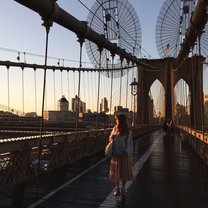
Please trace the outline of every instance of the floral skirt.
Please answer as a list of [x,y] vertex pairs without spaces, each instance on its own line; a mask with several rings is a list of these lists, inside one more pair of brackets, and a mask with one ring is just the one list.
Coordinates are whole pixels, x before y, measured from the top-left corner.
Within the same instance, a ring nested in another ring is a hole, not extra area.
[[134,179],[132,167],[132,161],[131,157],[127,155],[128,156],[112,156],[110,164],[109,179],[115,182],[117,182],[124,181],[124,182],[128,181],[132,181]]

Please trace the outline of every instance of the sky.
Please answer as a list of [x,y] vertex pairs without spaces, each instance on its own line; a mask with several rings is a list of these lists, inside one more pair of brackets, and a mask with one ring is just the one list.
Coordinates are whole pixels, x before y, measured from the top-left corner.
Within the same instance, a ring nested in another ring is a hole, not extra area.
[[[18,51],[20,51],[20,61],[24,61],[28,63],[45,63],[43,58],[30,55],[24,55],[22,52],[34,54],[44,55],[45,47],[45,30],[42,24],[41,18],[38,14],[14,1],[15,0],[9,0],[2,2],[0,9],[0,60],[4,60],[17,61]],[[9,105],[15,108],[27,111],[34,111],[34,97],[29,97],[34,95],[34,75],[31,74],[31,70],[24,70],[24,84],[22,80],[22,70],[17,68],[16,72],[10,72],[9,77],[9,96],[8,93],[8,77],[6,69],[0,66],[1,80],[2,85],[1,92],[0,104]],[[72,32],[54,23],[49,32],[49,49],[48,56],[55,58],[47,60],[49,65],[56,65],[60,57],[60,65],[79,67],[79,44],[76,35]],[[150,0],[146,1],[142,0],[129,0],[129,2],[134,7],[139,19],[141,27],[142,41],[141,46],[154,58],[159,58],[155,41],[155,27],[160,10],[165,0]],[[47,74],[49,81],[47,95],[45,95],[52,99],[45,104],[48,105],[48,109],[55,108],[55,102],[63,93],[68,97],[73,97],[77,88],[76,84],[77,78],[73,77],[73,84],[71,81],[69,86],[64,86],[68,84],[65,81],[62,87],[58,84],[63,77],[62,76],[66,77],[66,74],[61,75],[57,73],[56,76],[56,87],[59,91],[58,93],[53,90],[54,86],[52,82],[53,76],[52,72]],[[79,20],[86,20],[89,12],[78,0],[58,0],[57,3],[60,7],[72,15]],[[41,104],[41,99],[43,72],[36,73],[37,97],[37,102]],[[84,46],[82,59],[84,68],[85,67],[91,66],[85,47]],[[90,79],[83,76],[83,82],[85,85],[82,89],[82,94],[89,81],[95,79],[93,74]],[[74,94],[67,95],[67,92],[59,92],[64,90],[59,88],[74,88]],[[93,5],[95,0],[81,0],[90,9]],[[103,78],[103,86],[109,85],[109,82]],[[27,89],[28,85],[32,85],[31,90]],[[25,86],[24,93],[21,85]],[[96,87],[97,81],[95,81],[94,88]],[[92,92],[85,92],[85,94],[89,94]],[[85,95],[85,102],[87,99],[87,95]],[[40,106],[38,106],[38,111],[40,111]],[[53,99],[53,94],[56,94]],[[94,86],[88,86],[89,88]],[[32,107],[26,107],[27,105]]]
[[[9,0],[4,2],[0,9],[1,21],[0,19],[1,29],[1,33],[0,46],[17,50],[26,51],[39,54],[44,54],[44,40],[45,42],[44,30],[40,16],[36,13],[14,1]],[[164,0],[150,0],[146,1],[140,0],[129,0],[137,13],[141,25],[142,39],[142,47],[156,59],[158,56],[155,43],[155,26],[159,12]],[[58,57],[62,57],[66,59],[78,60],[79,49],[76,54],[71,52],[71,47],[75,53],[79,43],[76,43],[76,36],[70,31],[54,23],[50,32],[49,47],[49,56]],[[80,4],[78,0],[72,0],[68,1],[64,0],[58,0],[57,3],[59,6],[79,20],[86,20],[89,11]],[[94,5],[95,0],[81,0],[89,9]],[[89,62],[87,55],[83,58],[88,62]]]

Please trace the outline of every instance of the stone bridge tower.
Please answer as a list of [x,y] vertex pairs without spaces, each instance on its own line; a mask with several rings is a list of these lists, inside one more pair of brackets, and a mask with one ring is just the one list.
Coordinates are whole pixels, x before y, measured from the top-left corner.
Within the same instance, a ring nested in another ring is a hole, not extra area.
[[158,79],[164,87],[165,93],[165,118],[173,120],[174,110],[174,88],[177,83],[180,79],[184,79],[188,85],[191,96],[191,116],[191,126],[198,126],[202,125],[202,110],[203,106],[202,81],[203,58],[198,56],[194,56],[194,57],[186,59],[179,67],[174,69],[176,59],[168,57],[163,59],[153,60],[150,61],[151,65],[156,66],[159,70],[155,70],[146,68],[138,67],[138,80],[139,84],[137,102],[137,124],[149,124],[149,94],[150,88],[154,81]]

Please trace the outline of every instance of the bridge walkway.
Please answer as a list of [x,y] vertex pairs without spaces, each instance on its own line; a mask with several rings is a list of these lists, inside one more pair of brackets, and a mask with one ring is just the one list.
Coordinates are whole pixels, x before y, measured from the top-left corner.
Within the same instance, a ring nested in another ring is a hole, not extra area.
[[165,137],[162,129],[136,139],[134,147],[134,172],[136,176],[134,181],[127,184],[127,192],[125,198],[115,197],[112,194],[114,186],[108,179],[109,159],[104,157],[103,153],[90,157],[54,171],[49,174],[45,174],[24,184],[18,186],[12,189],[6,190],[0,193],[0,207],[5,208],[21,208],[26,207],[30,208],[34,207],[41,208],[91,208],[95,207],[106,208],[116,207],[131,208],[180,208],[184,207],[195,208],[208,208],[208,190],[207,169],[204,163],[193,151],[190,147],[182,143],[181,139],[176,133],[173,138],[169,136]]

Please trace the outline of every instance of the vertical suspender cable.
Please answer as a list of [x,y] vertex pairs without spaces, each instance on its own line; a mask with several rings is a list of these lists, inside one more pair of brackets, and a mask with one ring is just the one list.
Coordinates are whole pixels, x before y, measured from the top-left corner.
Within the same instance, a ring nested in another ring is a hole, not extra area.
[[37,90],[36,77],[36,68],[34,68],[34,83],[35,87],[34,85],[35,90],[34,88],[35,98],[35,111],[37,115]]
[[[70,92],[69,79],[69,70],[67,70],[67,79],[68,93],[68,100],[70,104]],[[68,110],[69,110],[69,109],[68,108]]]
[[78,92],[76,104],[76,139],[77,139],[78,123],[79,117],[79,113],[80,97],[80,88],[81,76],[82,60],[82,50],[84,39],[83,37],[78,37],[78,41],[80,44],[80,55],[79,59],[80,57],[79,62],[79,69],[78,73],[79,71],[78,80]]
[[123,69],[123,58],[121,58],[121,72],[120,83],[120,87],[119,100],[119,106],[121,106],[121,95],[122,87],[122,83]]
[[23,109],[22,107],[23,111],[23,115],[24,113],[24,69],[22,66],[22,99]]
[[100,76],[101,64],[101,60],[102,56],[101,58],[102,53],[102,49],[103,50],[100,46],[98,50],[99,52],[99,65],[98,78],[98,82],[97,97],[97,106],[96,121],[96,134],[97,136],[98,124],[98,117],[99,107],[99,103],[100,89]]
[[86,84],[85,86],[86,82],[85,78],[86,80],[86,75],[83,70],[83,79],[82,83],[83,83],[82,89],[83,93],[83,100],[86,101]]
[[92,73],[91,71],[90,76],[87,76],[88,81],[87,79],[88,87],[88,91],[87,89],[88,95],[89,103],[88,106],[89,104],[89,109],[91,109],[91,103],[90,90],[90,82],[91,84],[90,79],[89,77],[93,74]]
[[[187,93],[186,101],[185,105],[187,110],[187,114],[188,114],[188,110],[190,110],[188,106],[190,104],[189,97],[189,92],[190,90],[188,84],[185,85],[185,90]],[[188,126],[189,123],[188,118],[187,116],[185,125]],[[189,83],[189,80],[188,81],[187,79],[187,83]],[[189,77],[188,75],[188,80],[189,78]]]
[[113,53],[112,56],[112,66],[111,77],[111,81],[110,96],[110,109],[109,124],[111,128],[111,119],[112,121],[111,117],[112,105],[112,96],[113,82],[113,74],[114,60],[115,55]]
[[9,79],[10,81],[9,76],[9,66],[7,66],[7,86],[8,90],[7,88],[8,92],[8,111],[10,111],[10,84]]
[[55,70],[53,70],[53,89],[54,93],[53,91],[54,97],[54,110],[56,110],[56,94],[55,90],[56,88],[55,75]]
[[[92,80],[95,80],[94,76],[95,72],[91,72],[91,83],[90,81],[91,85],[91,91],[90,89],[91,93],[90,91],[91,95],[93,95],[94,91],[92,90],[94,90],[94,86],[93,86],[95,83],[96,82]],[[91,110],[92,108],[94,112],[94,103],[93,96],[90,96],[91,98]]]
[[[128,105],[128,91],[129,85],[128,87],[129,83],[128,80],[129,82],[128,78],[129,80],[129,68],[127,71],[127,78],[126,91],[126,109]],[[129,62],[128,65],[129,67]]]
[[74,97],[76,96],[76,92],[74,91],[76,91],[75,88],[75,73],[73,73],[73,85]]
[[[91,85],[91,94],[93,95],[94,93],[95,86],[93,85],[95,85],[95,81],[93,80],[96,80],[96,77],[94,77],[96,72],[92,72],[91,75],[91,80],[92,78]],[[92,95],[91,97],[91,102],[92,106],[91,110],[92,108],[94,112],[95,109],[93,97]]]
[[61,69],[61,96],[63,96],[63,71]]
[[26,56],[25,52],[23,52],[24,58],[24,63],[26,63]]
[[45,20],[44,18],[43,27],[44,25],[46,30],[46,34],[45,51],[45,55],[44,72],[43,88],[42,103],[41,115],[40,132],[39,148],[38,165],[38,173],[40,170],[40,159],[42,151],[42,137],[43,129],[43,125],[44,117],[43,119],[44,113],[45,96],[46,80],[46,75],[47,65],[48,49],[48,40],[50,28],[52,26],[52,22],[49,20]]
[[[131,109],[133,112],[133,95],[131,95]],[[134,79],[134,69],[133,67],[132,74],[132,83]]]
[[[184,100],[185,98],[184,93],[185,95],[184,86],[184,81],[185,80],[181,79],[181,84],[179,86],[180,102],[179,100],[180,105],[184,106]],[[182,70],[182,78],[184,74],[184,66],[185,68],[184,59],[182,62],[182,67],[183,65],[181,72]],[[184,126],[185,125],[184,122],[186,120],[182,119],[182,125]],[[183,118],[185,118],[185,113],[184,110],[182,114]]]

